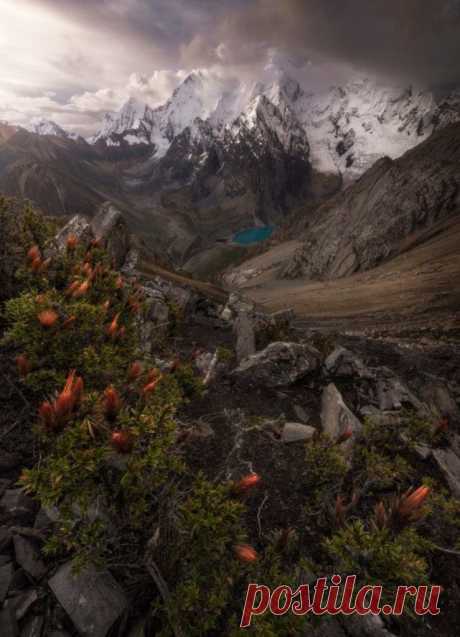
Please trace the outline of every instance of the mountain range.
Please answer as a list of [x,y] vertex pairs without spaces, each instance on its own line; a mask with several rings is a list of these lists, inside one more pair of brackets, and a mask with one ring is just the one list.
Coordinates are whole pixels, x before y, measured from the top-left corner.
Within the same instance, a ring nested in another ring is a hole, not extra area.
[[437,94],[408,87],[390,87],[359,77],[343,86],[317,92],[306,91],[285,69],[272,68],[269,75],[254,83],[241,82],[231,85],[207,71],[192,72],[174,91],[164,105],[154,108],[132,97],[117,112],[105,114],[98,133],[86,140],[48,120],[32,120],[26,129],[0,124],[0,191],[29,198],[54,214],[92,213],[103,200],[112,200],[124,211],[133,230],[174,265],[185,266],[194,255],[214,249],[217,242],[227,241],[239,230],[258,225],[280,225],[290,212],[325,200],[362,175],[381,157],[397,158],[447,125],[460,120],[460,92],[455,90]]

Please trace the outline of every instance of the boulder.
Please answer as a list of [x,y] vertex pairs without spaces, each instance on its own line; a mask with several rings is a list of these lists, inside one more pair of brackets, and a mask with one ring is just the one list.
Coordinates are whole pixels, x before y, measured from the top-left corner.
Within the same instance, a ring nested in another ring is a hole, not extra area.
[[90,222],[92,232],[95,238],[102,240],[104,246],[114,263],[114,267],[119,268],[123,265],[130,249],[130,237],[121,211],[114,206],[111,202],[105,202]]
[[250,386],[263,386],[271,388],[289,386],[302,378],[319,370],[322,355],[316,349],[305,344],[282,342],[274,342],[260,352],[256,353],[240,363],[239,367],[232,373],[237,383],[246,384]]
[[385,378],[379,378],[376,385],[377,396],[380,410],[385,411],[399,410],[406,406],[412,407],[418,411],[422,411],[424,406],[402,381],[395,377],[390,376]]
[[353,436],[339,446],[346,455],[350,455],[353,444],[353,437],[362,431],[362,424],[346,405],[341,394],[335,385],[331,383],[323,390],[321,412],[322,431],[334,441],[348,430],[352,432]]
[[86,218],[81,215],[75,215],[58,233],[55,238],[52,246],[49,251],[51,255],[56,252],[62,252],[66,250],[67,240],[70,236],[74,236],[78,239],[79,243],[85,244],[89,244],[95,237],[90,224]]
[[359,357],[349,350],[343,347],[339,346],[325,359],[323,367],[325,375],[329,377],[352,377],[368,379],[372,379],[375,375],[366,366]]
[[456,498],[460,498],[460,458],[456,455],[452,449],[434,449],[432,453],[433,457],[446,480],[452,493]]
[[6,596],[13,576],[14,568],[11,562],[0,567],[0,605],[2,604]]
[[281,442],[287,443],[310,440],[314,436],[316,432],[315,428],[308,425],[303,424],[294,422],[287,422],[284,426],[281,433]]
[[41,558],[40,553],[34,542],[31,539],[23,537],[19,535],[15,535],[13,539],[14,543],[15,553],[17,563],[30,575],[35,579],[40,579],[45,574],[47,569],[45,564]]
[[0,501],[0,509],[2,509],[18,524],[25,526],[32,524],[38,507],[35,501],[31,498],[23,493],[22,489],[7,489]]
[[31,617],[25,621],[24,625],[21,632],[21,637],[41,637],[43,633],[44,617],[40,615],[36,615]]
[[111,574],[107,571],[97,571],[95,567],[90,566],[77,574],[72,572],[72,563],[68,562],[59,568],[57,572],[48,582],[51,589],[59,602],[66,611],[81,636],[86,637],[105,637],[112,626],[124,611],[128,603],[124,593]]
[[19,629],[16,618],[14,612],[12,608],[7,606],[2,610],[0,610],[0,633],[1,637],[19,637]]
[[246,312],[240,312],[237,317],[234,324],[234,328],[236,335],[236,353],[238,364],[256,352],[255,333],[252,320]]

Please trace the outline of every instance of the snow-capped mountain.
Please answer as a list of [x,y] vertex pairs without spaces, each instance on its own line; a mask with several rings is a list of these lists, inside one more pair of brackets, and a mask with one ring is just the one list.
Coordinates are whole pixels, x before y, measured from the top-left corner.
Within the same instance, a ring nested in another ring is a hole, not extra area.
[[30,132],[40,135],[50,135],[65,138],[71,138],[71,134],[66,131],[61,127],[53,121],[43,118],[33,118],[30,122],[25,128]]
[[189,127],[193,132],[197,118],[209,123],[216,139],[235,139],[238,135],[238,124],[249,129],[256,113],[263,107],[266,113],[265,135],[275,135],[284,148],[294,152],[298,144],[302,152],[309,146],[311,163],[318,172],[340,174],[348,181],[359,176],[379,158],[386,155],[394,159],[425,139],[437,128],[460,119],[460,93],[454,93],[439,99],[428,91],[419,91],[409,87],[392,87],[361,78],[356,79],[341,87],[335,87],[319,93],[309,92],[282,69],[272,68],[268,77],[256,83],[241,83],[230,88],[210,73],[194,72],[187,77],[163,106],[153,109],[131,98],[117,113],[106,115],[101,130],[91,141],[104,140],[107,145],[134,144],[152,144],[156,159],[164,157],[175,137]]

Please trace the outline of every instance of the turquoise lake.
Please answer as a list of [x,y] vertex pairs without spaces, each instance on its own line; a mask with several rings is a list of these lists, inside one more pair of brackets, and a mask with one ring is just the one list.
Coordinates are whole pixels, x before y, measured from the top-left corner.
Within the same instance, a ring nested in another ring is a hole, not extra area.
[[256,227],[241,231],[235,234],[233,238],[233,241],[241,245],[246,245],[255,243],[263,241],[270,237],[274,230],[273,226],[264,226],[262,227]]

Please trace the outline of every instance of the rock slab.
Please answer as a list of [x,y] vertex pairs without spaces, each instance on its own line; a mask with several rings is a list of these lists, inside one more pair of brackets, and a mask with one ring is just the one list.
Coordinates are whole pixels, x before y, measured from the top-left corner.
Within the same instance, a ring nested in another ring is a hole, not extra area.
[[77,574],[72,573],[72,563],[68,562],[62,566],[49,581],[49,585],[57,599],[67,612],[75,627],[83,637],[105,637],[111,627],[127,607],[128,602],[121,588],[110,573],[106,571],[98,571],[92,566]]

